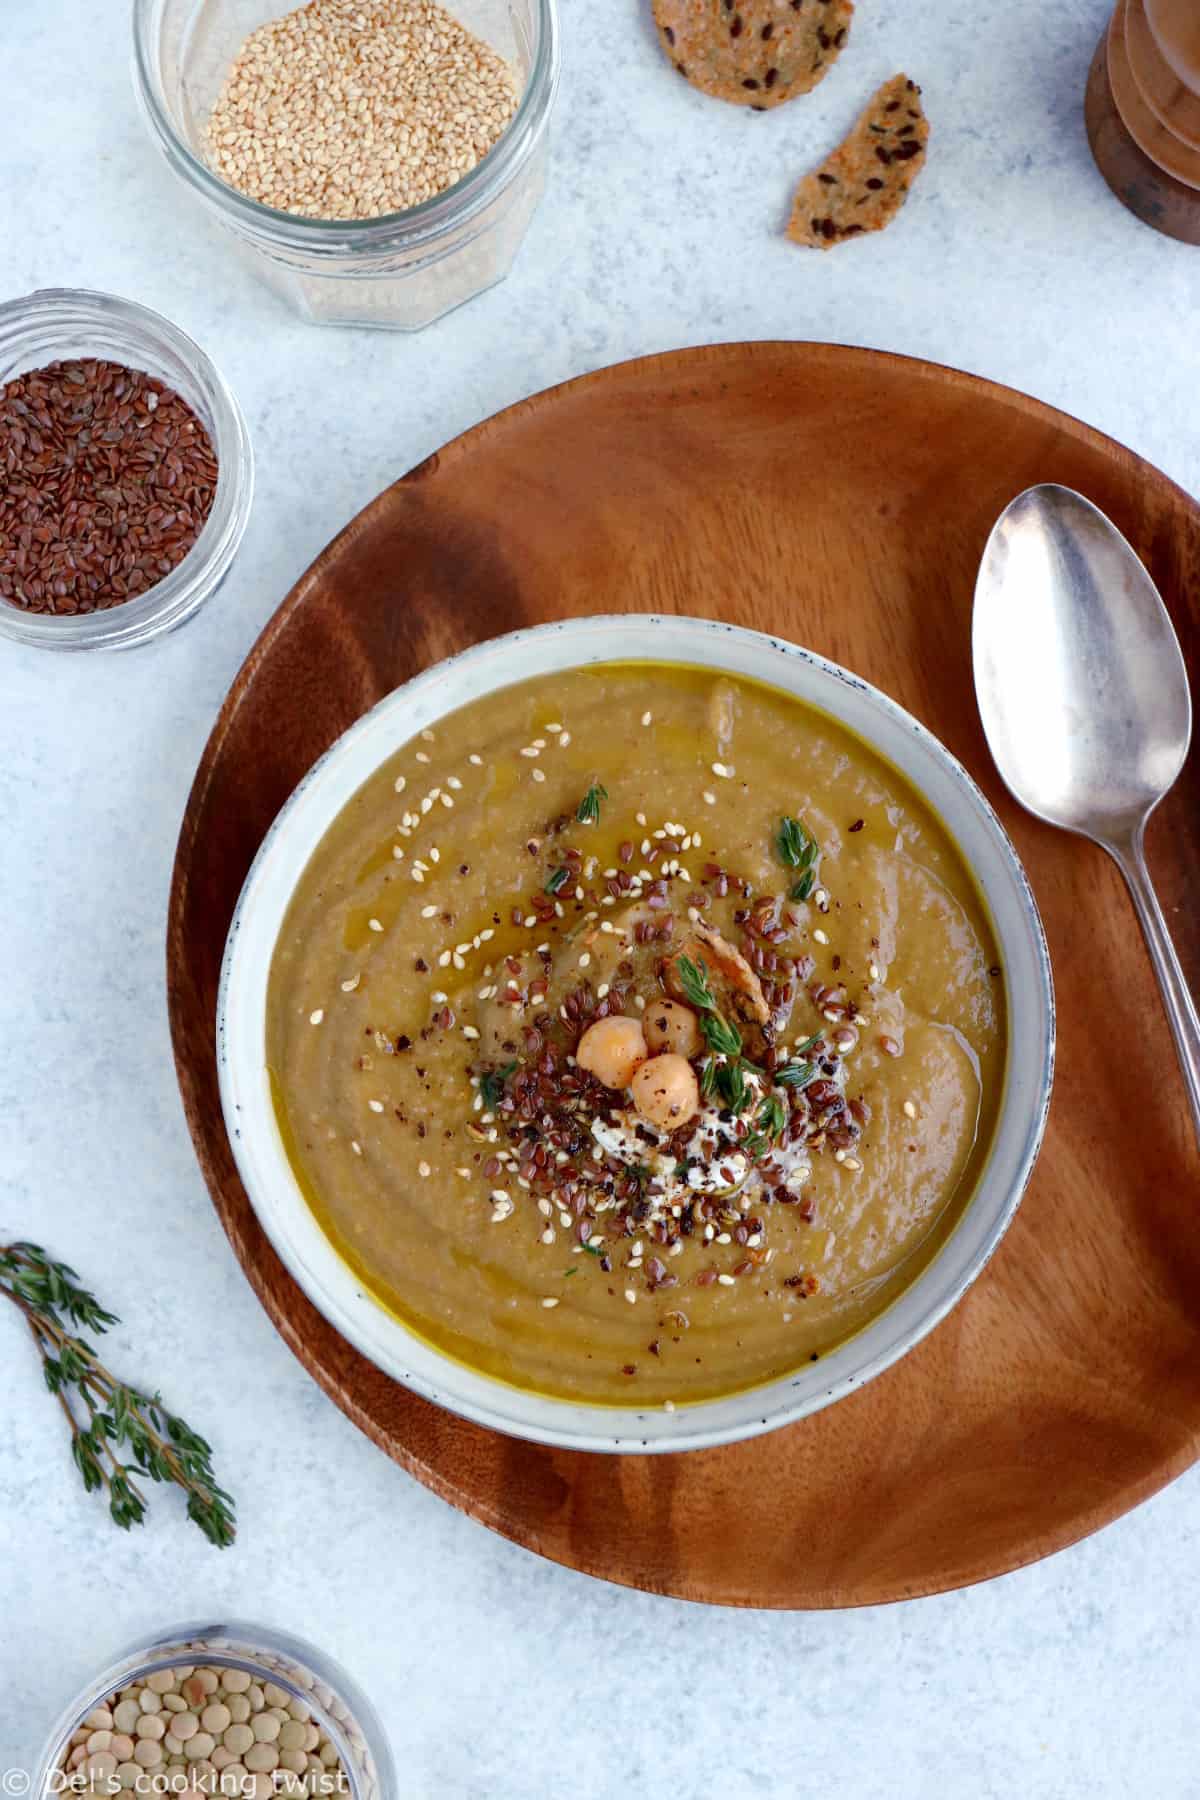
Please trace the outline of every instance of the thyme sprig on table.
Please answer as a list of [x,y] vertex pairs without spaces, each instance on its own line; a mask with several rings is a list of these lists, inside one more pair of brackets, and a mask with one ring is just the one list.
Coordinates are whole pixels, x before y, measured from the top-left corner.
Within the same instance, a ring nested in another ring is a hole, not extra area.
[[71,1428],[71,1455],[87,1491],[106,1490],[112,1519],[123,1530],[144,1522],[148,1501],[134,1477],[177,1484],[187,1495],[187,1515],[217,1548],[232,1545],[236,1532],[233,1498],[213,1478],[210,1446],[180,1418],[168,1412],[158,1394],[152,1396],[115,1378],[103,1365],[90,1345],[67,1328],[71,1325],[102,1334],[119,1320],[84,1289],[70,1265],[52,1261],[41,1247],[24,1241],[0,1247],[0,1293],[22,1312],[41,1355],[47,1388],[58,1400]]

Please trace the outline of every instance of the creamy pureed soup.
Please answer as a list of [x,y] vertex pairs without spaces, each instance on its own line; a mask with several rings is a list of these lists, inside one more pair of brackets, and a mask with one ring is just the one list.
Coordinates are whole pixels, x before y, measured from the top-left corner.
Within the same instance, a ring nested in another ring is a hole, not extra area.
[[532,680],[474,702],[408,744],[360,790],[327,833],[299,882],[271,965],[267,1048],[280,1122],[296,1174],[323,1229],[373,1295],[431,1342],[488,1374],[549,1395],[628,1405],[679,1405],[761,1383],[822,1355],[878,1315],[923,1269],[967,1200],[986,1154],[1003,1073],[1005,1034],[1001,971],[985,908],[948,833],[898,773],[830,718],[769,687],[676,665],[608,664]]

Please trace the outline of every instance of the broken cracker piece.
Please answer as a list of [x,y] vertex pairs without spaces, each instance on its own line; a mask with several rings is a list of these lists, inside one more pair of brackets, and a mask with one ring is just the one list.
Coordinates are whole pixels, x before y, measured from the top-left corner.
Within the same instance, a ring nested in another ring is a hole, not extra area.
[[809,92],[820,82],[845,45],[854,8],[852,0],[653,0],[653,12],[662,47],[677,70],[693,85],[709,96],[762,111]]
[[805,177],[798,187],[786,236],[804,246],[827,250],[850,237],[881,230],[898,214],[925,159],[930,127],[920,101],[921,89],[904,74],[898,74],[880,88],[846,139],[816,172]]

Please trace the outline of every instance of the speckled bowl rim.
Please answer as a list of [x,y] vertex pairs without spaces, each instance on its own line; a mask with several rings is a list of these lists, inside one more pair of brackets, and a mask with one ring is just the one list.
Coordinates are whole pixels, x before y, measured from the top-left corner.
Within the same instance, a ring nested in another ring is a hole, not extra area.
[[[650,615],[607,615],[530,627],[471,647],[426,670],[387,696],[343,734],[301,781],[270,828],[247,875],[228,933],[217,1002],[217,1058],[221,1101],[233,1155],[251,1204],[276,1253],[313,1304],[341,1335],[385,1373],[427,1399],[489,1429],[555,1447],[601,1452],[676,1452],[743,1441],[799,1420],[855,1391],[913,1348],[944,1319],[983,1270],[1011,1222],[1033,1171],[1048,1117],[1055,1058],[1055,995],[1046,938],[1031,885],[1000,820],[972,777],[935,736],[883,692],[818,654],[778,638],[719,621]],[[926,1268],[878,1318],[822,1359],[765,1384],[714,1400],[679,1405],[676,1410],[583,1404],[519,1389],[461,1364],[413,1332],[370,1295],[335,1250],[310,1210],[288,1162],[271,1099],[265,1057],[266,994],[271,955],[296,883],[326,830],[355,792],[406,742],[462,705],[519,681],[598,663],[639,659],[698,666],[764,681],[827,713],[865,741],[917,788],[953,836],[986,901],[1001,951],[1008,1010],[1008,1050],[1002,1099],[989,1157],[964,1212]]]

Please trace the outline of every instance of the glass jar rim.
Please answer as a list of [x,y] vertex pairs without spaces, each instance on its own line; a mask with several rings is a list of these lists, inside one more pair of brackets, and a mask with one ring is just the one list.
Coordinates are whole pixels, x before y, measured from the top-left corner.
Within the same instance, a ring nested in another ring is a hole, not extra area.
[[537,36],[531,68],[516,112],[496,143],[474,167],[450,187],[410,208],[366,219],[332,220],[294,214],[264,205],[231,186],[209,168],[179,133],[157,76],[152,32],[163,0],[133,0],[133,57],[135,89],[149,124],[171,162],[207,203],[232,218],[251,235],[288,241],[292,247],[316,252],[372,252],[399,240],[412,247],[429,242],[469,221],[517,177],[541,139],[557,91],[561,60],[558,0],[536,0]]
[[[210,418],[218,468],[217,488],[208,518],[182,561],[151,588],[115,606],[77,614],[37,614],[0,599],[0,636],[34,647],[65,651],[132,648],[168,633],[191,617],[224,580],[241,543],[250,514],[254,487],[253,456],[247,425],[231,389],[207,353],[173,321],[138,302],[98,290],[45,288],[0,304],[0,356],[43,328],[37,351],[49,361],[57,355],[106,354],[125,358],[138,367],[139,345],[184,370],[201,393]],[[79,346],[91,333],[111,332],[115,341],[90,353]]]

